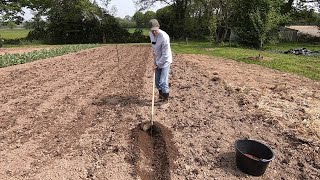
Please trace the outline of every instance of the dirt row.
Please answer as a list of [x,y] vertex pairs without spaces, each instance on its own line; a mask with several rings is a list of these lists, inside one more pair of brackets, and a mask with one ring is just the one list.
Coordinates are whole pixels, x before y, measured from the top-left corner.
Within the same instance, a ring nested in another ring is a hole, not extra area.
[[[212,57],[191,55],[175,55],[171,73],[170,108],[163,110],[156,107],[156,127],[152,135],[141,130],[141,123],[149,121],[151,117],[152,69],[151,50],[149,46],[118,45],[118,54],[115,44],[63,56],[0,69],[0,179],[168,179],[320,179],[320,142],[319,125],[320,83],[308,79],[260,67]],[[242,173],[236,168],[234,144],[235,140],[245,138],[256,139],[268,144],[275,152],[276,157],[262,177],[256,178]]]

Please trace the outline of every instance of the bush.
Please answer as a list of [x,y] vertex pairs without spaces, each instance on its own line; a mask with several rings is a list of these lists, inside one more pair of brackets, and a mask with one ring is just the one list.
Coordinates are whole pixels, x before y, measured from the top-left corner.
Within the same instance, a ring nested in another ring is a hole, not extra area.
[[37,28],[29,32],[26,38],[28,40],[45,40],[48,32],[42,28]]
[[4,39],[1,38],[1,34],[0,37],[0,48],[3,47],[4,43]]

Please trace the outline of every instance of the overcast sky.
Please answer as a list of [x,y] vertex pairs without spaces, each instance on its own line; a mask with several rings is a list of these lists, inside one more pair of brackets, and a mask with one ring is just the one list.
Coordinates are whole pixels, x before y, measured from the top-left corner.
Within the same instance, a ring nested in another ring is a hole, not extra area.
[[[133,0],[111,0],[111,6],[113,6],[113,5],[117,8],[117,12],[116,16],[118,17],[122,17],[122,18],[126,16],[126,15],[133,16],[133,15],[138,9],[135,5]],[[161,8],[165,6],[165,4],[156,3],[150,10],[156,11],[156,10]]]
[[[111,0],[111,3],[109,7],[107,8],[111,9],[112,6],[115,6],[117,10],[115,16],[123,18],[127,15],[132,16],[137,10],[138,9],[135,5],[133,0]],[[156,3],[151,9],[147,9],[150,10],[155,11],[165,6],[165,4]],[[25,10],[25,14],[24,16],[25,20],[29,20],[32,18],[32,14],[31,14],[30,10],[24,9]]]

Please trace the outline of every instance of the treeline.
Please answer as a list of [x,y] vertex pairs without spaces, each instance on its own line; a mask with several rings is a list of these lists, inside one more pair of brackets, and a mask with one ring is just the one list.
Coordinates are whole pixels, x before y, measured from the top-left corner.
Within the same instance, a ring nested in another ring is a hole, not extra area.
[[[174,0],[168,2],[170,5],[157,11],[155,16],[160,22],[163,29],[176,39],[182,39],[187,38],[200,39],[209,38],[210,41],[218,43],[229,41],[233,37],[239,42],[243,44],[256,47],[261,47],[266,41],[276,41],[279,37],[279,28],[289,24],[312,25],[316,25],[320,26],[320,15],[316,10],[320,11],[320,0],[314,0],[311,4],[301,0],[297,0],[295,5],[293,0]],[[137,4],[141,4],[141,8],[144,9],[156,2],[163,2],[163,0],[137,0]],[[135,16],[139,17],[141,26],[144,26],[144,18],[136,12]]]
[[[117,43],[140,42],[145,42],[149,39],[143,35],[141,30],[132,34],[128,32],[128,30],[122,27],[117,19],[108,12],[107,8],[99,6],[96,1],[84,0],[46,0],[42,1],[36,0],[26,0],[22,1],[4,1],[6,9],[1,9],[0,11],[3,16],[1,18],[3,25],[13,21],[20,24],[22,20],[18,13],[22,11],[21,7],[26,7],[32,9],[35,13],[31,23],[26,24],[28,27],[33,29],[29,34],[27,38],[29,40],[39,40],[45,43],[58,44],[85,43]],[[103,1],[106,7],[110,1],[107,1]]]

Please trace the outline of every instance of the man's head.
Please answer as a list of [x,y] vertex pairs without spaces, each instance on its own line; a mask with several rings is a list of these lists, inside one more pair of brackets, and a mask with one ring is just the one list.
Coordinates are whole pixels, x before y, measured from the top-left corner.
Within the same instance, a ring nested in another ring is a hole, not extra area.
[[149,22],[149,26],[151,31],[154,36],[157,36],[159,32],[160,26],[159,22],[155,19],[151,19]]

